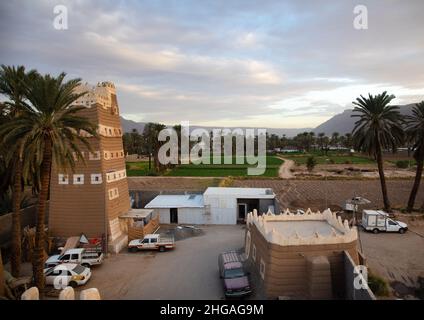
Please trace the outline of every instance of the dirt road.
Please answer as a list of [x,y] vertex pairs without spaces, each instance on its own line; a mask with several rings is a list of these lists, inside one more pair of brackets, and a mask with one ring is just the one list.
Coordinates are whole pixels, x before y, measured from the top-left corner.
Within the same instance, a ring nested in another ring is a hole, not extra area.
[[294,178],[294,176],[291,171],[291,169],[294,165],[295,164],[293,160],[291,160],[279,157],[279,159],[283,160],[285,162],[280,166],[279,171],[279,177],[282,179],[290,179]]

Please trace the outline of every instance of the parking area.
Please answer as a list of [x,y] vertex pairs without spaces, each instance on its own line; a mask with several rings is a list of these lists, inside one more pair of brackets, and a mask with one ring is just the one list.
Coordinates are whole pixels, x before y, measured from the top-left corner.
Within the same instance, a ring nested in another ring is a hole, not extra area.
[[116,255],[112,255],[100,266],[93,268],[92,280],[85,287],[97,287],[100,291],[103,299],[182,299],[193,300],[198,299],[215,300],[224,299],[223,291],[218,272],[218,254],[224,251],[243,248],[244,242],[244,226],[238,225],[230,225],[226,226],[202,226],[202,235],[197,236],[178,241],[176,249],[162,253],[156,251],[132,253],[123,252]]

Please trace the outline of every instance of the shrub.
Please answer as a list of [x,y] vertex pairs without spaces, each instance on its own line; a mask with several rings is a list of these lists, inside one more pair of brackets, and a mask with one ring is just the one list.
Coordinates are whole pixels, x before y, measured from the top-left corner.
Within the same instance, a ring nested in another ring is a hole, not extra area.
[[389,294],[389,287],[386,281],[382,278],[378,276],[371,273],[369,273],[368,276],[368,284],[371,290],[375,295],[380,296],[388,296]]
[[317,164],[316,159],[312,156],[310,157],[308,157],[307,160],[306,164],[308,171],[312,171],[316,165]]
[[335,161],[332,159],[330,159],[329,162],[331,164],[335,164]]
[[219,186],[220,187],[230,187],[232,186],[234,181],[232,177],[230,176],[227,177],[220,181]]
[[408,168],[409,166],[409,161],[407,160],[400,160],[396,162],[396,167],[399,168]]
[[348,164],[352,164],[352,161],[348,160],[347,160],[343,163]]

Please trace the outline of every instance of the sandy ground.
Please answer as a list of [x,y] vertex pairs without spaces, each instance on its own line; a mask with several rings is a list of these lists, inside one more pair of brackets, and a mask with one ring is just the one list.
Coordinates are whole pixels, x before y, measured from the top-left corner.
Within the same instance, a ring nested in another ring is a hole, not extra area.
[[279,171],[279,177],[282,179],[290,179],[294,178],[294,175],[292,173],[291,169],[295,164],[296,163],[292,160],[287,159],[280,157],[278,158],[284,161],[284,163],[280,166]]
[[[358,178],[379,179],[379,174],[376,165],[368,164],[328,164],[324,165],[317,165],[312,172],[308,172],[306,165],[293,166],[292,169],[293,178],[297,179],[320,178],[327,177],[344,179],[342,178]],[[415,178],[415,170],[411,169],[400,169],[393,165],[385,165],[385,176],[389,178]]]
[[212,186],[217,186],[221,180],[221,178],[199,177],[146,177],[128,177],[128,184],[130,190],[138,190],[142,191],[144,190],[153,191],[155,190],[160,191],[204,191],[207,187]]
[[103,299],[203,299],[212,300],[223,299],[223,291],[218,272],[217,258],[220,252],[243,247],[244,241],[244,230],[242,226],[237,225],[233,226],[202,226],[205,235],[185,239],[177,242],[176,250],[161,253],[153,251],[148,252],[129,253],[125,252],[109,257],[99,268],[93,268],[93,277],[85,287],[97,287],[101,292]]
[[[381,208],[383,204],[380,184],[380,180],[278,180],[261,180],[248,179],[244,180],[234,180],[234,187],[247,187],[270,188],[276,193],[280,208],[305,209],[309,207],[314,210],[322,210],[329,207],[335,210],[341,210],[346,200],[356,196],[361,196],[367,198],[372,202],[367,208]],[[405,207],[414,180],[387,180],[388,191],[390,200],[393,207]],[[424,202],[424,187],[421,187],[417,196],[416,203],[418,207]]]
[[360,237],[362,244],[363,250],[367,259],[367,263],[372,272],[386,279],[392,288],[394,296],[403,298],[407,295],[414,295],[414,291],[417,286],[417,279],[419,275],[424,276],[424,238],[410,231],[402,235],[397,233],[382,233],[376,234],[360,231]]

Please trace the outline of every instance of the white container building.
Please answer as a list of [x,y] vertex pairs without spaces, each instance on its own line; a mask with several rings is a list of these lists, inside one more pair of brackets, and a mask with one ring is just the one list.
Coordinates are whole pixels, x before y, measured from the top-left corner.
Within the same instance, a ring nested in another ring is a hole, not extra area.
[[237,188],[209,187],[203,194],[167,195],[159,195],[146,205],[145,208],[154,209],[160,216],[160,222],[166,224],[170,223],[187,224],[234,224],[245,221],[247,214],[255,209],[259,212],[266,212],[269,210],[274,213],[278,211],[275,207],[275,195],[271,188]]

